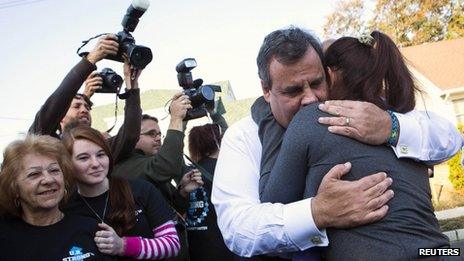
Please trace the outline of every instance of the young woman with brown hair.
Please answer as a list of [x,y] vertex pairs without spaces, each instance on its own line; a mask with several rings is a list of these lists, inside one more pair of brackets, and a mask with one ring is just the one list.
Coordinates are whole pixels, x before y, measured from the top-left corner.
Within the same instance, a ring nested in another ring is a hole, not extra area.
[[174,215],[167,205],[160,193],[150,184],[142,180],[130,181],[111,177],[111,172],[113,168],[113,160],[109,148],[102,135],[98,131],[86,126],[78,126],[65,132],[62,140],[66,148],[71,155],[75,170],[75,178],[77,182],[77,190],[71,196],[70,200],[65,209],[65,213],[70,213],[90,217],[97,221],[100,229],[95,236],[95,242],[102,253],[134,259],[161,259],[177,255],[180,246],[177,234],[172,220]]
[[190,259],[193,261],[214,260],[221,260],[226,261],[234,259],[234,254],[225,246],[223,238],[217,224],[217,216],[211,200],[212,181],[222,138],[222,134],[221,127],[217,124],[205,124],[205,125],[193,127],[190,131],[188,137],[188,147],[190,156],[202,173],[204,183],[203,187],[196,190],[193,195],[190,195],[190,206],[201,206],[199,207],[191,207],[187,213],[188,235]]

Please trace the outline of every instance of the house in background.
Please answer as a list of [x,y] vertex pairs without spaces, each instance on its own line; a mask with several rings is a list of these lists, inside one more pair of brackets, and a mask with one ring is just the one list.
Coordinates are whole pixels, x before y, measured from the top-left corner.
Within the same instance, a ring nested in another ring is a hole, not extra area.
[[[416,108],[420,110],[426,110],[431,111],[447,119],[456,124],[460,123],[464,125],[464,38],[459,39],[447,40],[402,48],[401,52],[408,61],[410,69],[424,93],[416,96]],[[434,167],[434,177],[430,181],[434,199],[439,200],[446,200],[453,197],[454,189],[448,178],[449,172],[448,164],[439,164]]]
[[454,123],[464,123],[464,38],[461,39],[447,40],[402,48],[401,52],[408,62],[410,66],[409,67],[424,93],[417,96],[416,105],[416,109],[426,109],[434,112]]

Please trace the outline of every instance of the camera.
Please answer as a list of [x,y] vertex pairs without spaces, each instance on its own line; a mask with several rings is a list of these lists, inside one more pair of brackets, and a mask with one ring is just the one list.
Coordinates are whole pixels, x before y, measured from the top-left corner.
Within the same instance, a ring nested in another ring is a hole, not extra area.
[[191,104],[193,108],[188,110],[186,116],[184,120],[189,120],[199,118],[207,115],[207,108],[213,106],[214,108],[215,90],[220,90],[220,86],[214,85],[202,85],[204,80],[200,79],[193,80],[191,70],[197,66],[196,60],[193,58],[186,58],[179,63],[176,67],[178,81],[179,85],[184,89],[183,93],[190,97]]
[[111,69],[109,68],[105,68],[97,75],[101,77],[103,81],[102,88],[95,91],[97,93],[119,93],[120,87],[121,87],[123,82],[123,78]]
[[136,45],[134,37],[129,33],[134,31],[139,21],[139,19],[148,8],[150,4],[148,0],[134,0],[128,8],[126,13],[122,21],[123,31],[117,33],[119,48],[117,55],[105,57],[108,59],[118,61],[124,63],[123,54],[126,54],[129,59],[131,65],[139,69],[143,69],[152,61],[153,57],[151,49],[147,47],[140,45]]

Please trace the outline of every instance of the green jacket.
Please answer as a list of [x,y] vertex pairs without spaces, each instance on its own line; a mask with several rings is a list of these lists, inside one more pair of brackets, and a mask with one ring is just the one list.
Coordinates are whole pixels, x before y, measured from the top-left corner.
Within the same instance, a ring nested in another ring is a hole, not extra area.
[[180,212],[185,212],[188,202],[177,193],[176,188],[170,183],[172,179],[179,182],[183,174],[183,145],[184,133],[176,130],[168,130],[164,142],[159,151],[156,155],[145,155],[141,150],[135,149],[129,157],[115,165],[111,175],[118,177],[129,179],[143,179],[148,181],[155,185],[161,192],[170,205]]

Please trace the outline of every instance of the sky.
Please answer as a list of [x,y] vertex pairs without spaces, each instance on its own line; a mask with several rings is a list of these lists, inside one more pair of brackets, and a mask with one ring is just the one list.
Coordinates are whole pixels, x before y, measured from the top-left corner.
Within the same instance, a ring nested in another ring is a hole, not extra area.
[[[322,26],[326,17],[335,7],[337,1],[311,0],[189,0],[159,1],[151,0],[149,8],[142,17],[133,35],[137,43],[152,48],[154,59],[145,69],[139,79],[141,91],[152,89],[182,89],[178,86],[175,67],[182,59],[192,57],[196,59],[198,66],[192,71],[194,78],[201,78],[207,83],[229,80],[237,98],[241,99],[260,95],[261,90],[257,74],[256,57],[263,38],[272,31],[292,25],[302,26],[315,32],[318,36],[322,37]],[[2,101],[0,105],[0,149],[17,137],[18,132],[26,132],[36,113],[47,98],[57,87],[66,74],[79,60],[76,51],[82,41],[101,33],[118,33],[121,29],[121,21],[131,0],[5,0],[0,2],[0,50],[1,54],[0,71],[0,90]],[[122,63],[103,60],[97,64],[99,70],[105,67],[110,67],[122,76]],[[96,106],[113,102],[113,96],[97,93],[92,99]],[[88,44],[91,49],[97,41],[93,41]]]

